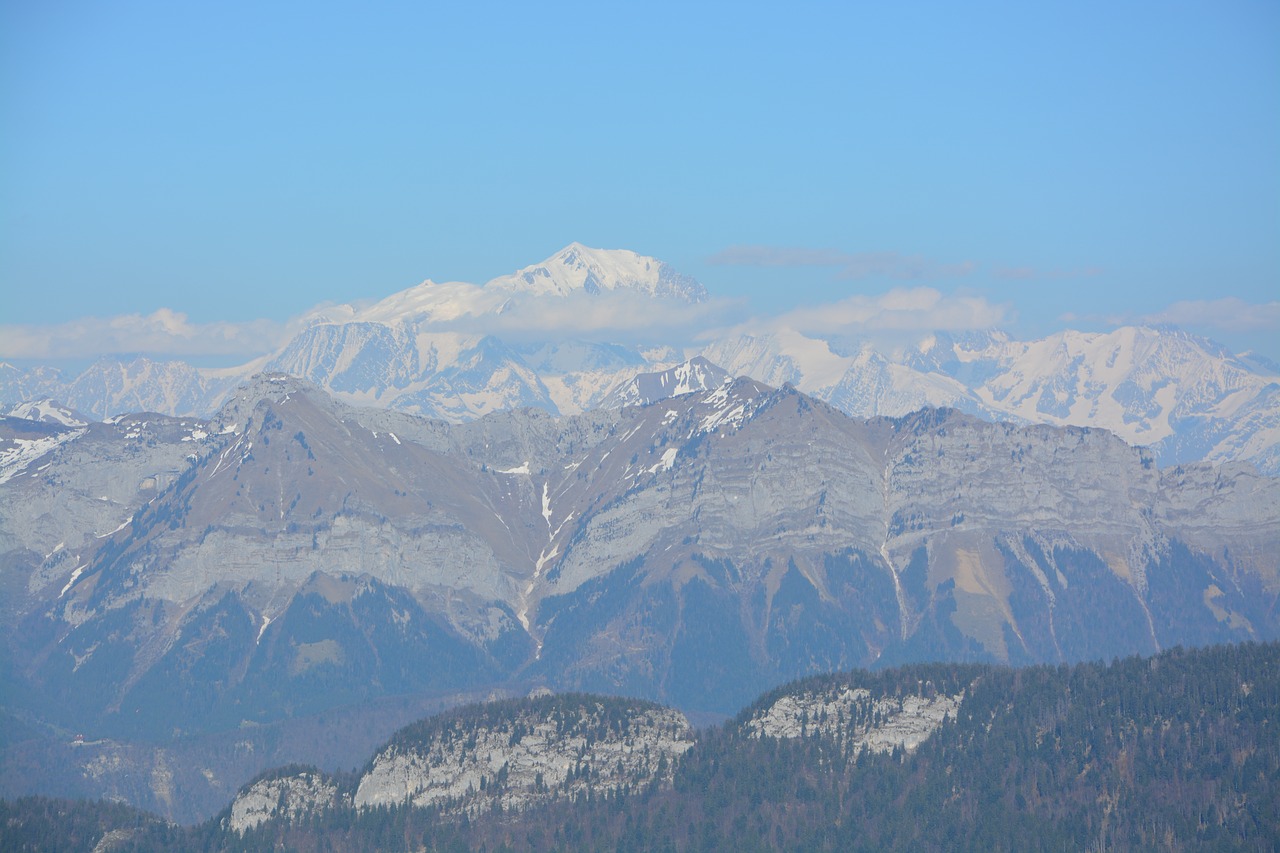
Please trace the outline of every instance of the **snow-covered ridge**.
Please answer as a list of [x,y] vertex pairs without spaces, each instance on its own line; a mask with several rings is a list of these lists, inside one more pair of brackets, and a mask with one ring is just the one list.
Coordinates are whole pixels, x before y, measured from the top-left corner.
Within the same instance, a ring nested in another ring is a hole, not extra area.
[[81,431],[60,433],[35,439],[14,438],[0,447],[0,484],[7,482],[27,469],[29,465],[64,443],[77,437]]
[[46,423],[53,423],[71,427],[79,427],[86,426],[88,422],[85,418],[74,411],[50,399],[43,399],[34,401],[22,402],[12,407],[4,414],[8,416]]
[[[87,423],[77,413],[49,399],[20,403],[10,408],[5,414],[10,417],[33,422],[30,430],[22,429],[7,437],[0,437],[0,484],[7,482],[27,470],[30,465],[63,444],[73,440],[84,433]],[[38,476],[38,471],[32,476]]]
[[618,408],[634,405],[648,405],[656,401],[692,393],[716,389],[733,379],[728,373],[703,357],[699,356],[661,372],[641,374],[615,389],[601,403],[602,408]]
[[626,250],[603,250],[589,248],[575,242],[542,263],[526,267],[511,275],[491,280],[485,287],[541,296],[566,296],[577,291],[594,295],[613,290],[630,290],[661,298],[673,298],[693,303],[707,301],[707,292],[697,281],[676,272],[663,262]]
[[925,406],[951,407],[992,420],[1108,429],[1135,446],[1153,446],[1161,465],[1200,461],[1220,462],[1249,459],[1267,474],[1280,474],[1280,374],[1267,371],[1265,361],[1238,359],[1211,341],[1168,327],[1123,327],[1104,333],[1065,331],[1036,341],[1017,341],[1000,332],[928,336],[915,348],[890,357],[868,345],[811,337],[790,329],[723,339],[708,346],[702,354],[734,375],[749,376],[774,385],[786,382],[854,416],[900,416]]

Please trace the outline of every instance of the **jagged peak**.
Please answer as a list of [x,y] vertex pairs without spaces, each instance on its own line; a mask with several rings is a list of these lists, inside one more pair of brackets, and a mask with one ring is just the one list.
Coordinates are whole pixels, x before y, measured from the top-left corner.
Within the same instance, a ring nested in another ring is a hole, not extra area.
[[732,375],[702,356],[695,357],[661,371],[641,373],[617,386],[601,403],[602,408],[619,408],[635,405],[647,405],[664,399],[703,391],[714,390],[733,379]]

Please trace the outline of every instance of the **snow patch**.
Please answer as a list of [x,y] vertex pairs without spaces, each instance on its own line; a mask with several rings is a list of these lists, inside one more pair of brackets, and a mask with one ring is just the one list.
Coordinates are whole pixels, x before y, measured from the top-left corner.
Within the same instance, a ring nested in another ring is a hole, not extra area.
[[24,471],[35,461],[60,446],[84,434],[85,429],[78,429],[56,435],[52,435],[34,439],[15,438],[10,440],[9,446],[0,448],[0,484],[7,482]]
[[663,453],[659,462],[647,469],[649,473],[655,473],[660,469],[667,471],[671,470],[678,454],[678,448],[668,448]]
[[72,587],[81,575],[86,564],[80,564],[72,573],[68,581],[59,593],[58,598],[62,598]]

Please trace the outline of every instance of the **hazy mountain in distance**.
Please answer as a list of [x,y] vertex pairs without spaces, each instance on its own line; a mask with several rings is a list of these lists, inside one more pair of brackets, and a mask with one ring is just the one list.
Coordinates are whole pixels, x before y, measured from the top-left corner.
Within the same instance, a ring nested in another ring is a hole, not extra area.
[[[98,419],[138,410],[207,418],[240,383],[264,368],[307,379],[342,400],[461,422],[501,410],[532,406],[554,414],[574,414],[619,401],[639,376],[661,373],[698,356],[733,376],[749,377],[773,386],[791,385],[856,417],[900,416],[925,406],[954,408],[990,420],[1106,428],[1136,446],[1151,446],[1160,465],[1248,460],[1268,474],[1280,474],[1280,371],[1264,358],[1231,354],[1212,342],[1170,327],[1121,327],[1106,333],[1062,332],[1034,341],[1017,341],[998,331],[926,335],[916,345],[891,354],[852,334],[814,335],[765,321],[756,330],[745,326],[689,351],[660,340],[672,323],[687,329],[709,300],[704,287],[660,261],[625,250],[593,249],[574,243],[543,261],[481,285],[427,281],[364,307],[333,306],[312,314],[303,329],[277,351],[238,368],[206,369],[140,356],[104,357],[73,378],[50,368],[0,367],[0,405],[53,398]],[[591,330],[591,323],[633,319],[647,317],[653,342],[624,344]]]

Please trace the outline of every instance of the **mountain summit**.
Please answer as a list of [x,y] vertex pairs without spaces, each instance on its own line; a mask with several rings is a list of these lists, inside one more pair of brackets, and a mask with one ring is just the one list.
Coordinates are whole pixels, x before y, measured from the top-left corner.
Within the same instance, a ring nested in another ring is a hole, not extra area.
[[597,296],[609,293],[632,293],[643,296],[692,303],[706,302],[708,294],[698,281],[680,273],[661,261],[626,250],[607,250],[590,248],[575,242],[545,260],[479,285],[462,282],[435,282],[429,279],[421,284],[390,296],[363,310],[352,309],[348,319],[358,322],[374,322],[392,325],[407,323],[445,322],[505,313],[513,308],[513,300],[548,297]]
[[708,296],[704,287],[693,278],[680,273],[661,261],[626,250],[603,250],[589,248],[575,242],[541,263],[526,267],[511,275],[493,279],[484,287],[542,296],[566,296],[579,292],[595,295],[611,291],[633,291],[656,298],[672,298],[693,303],[705,302]]

